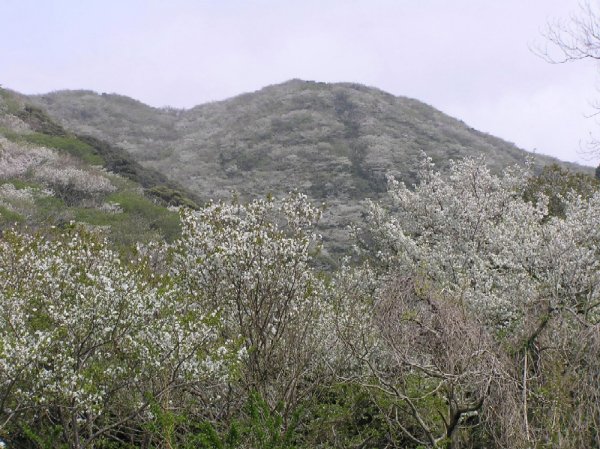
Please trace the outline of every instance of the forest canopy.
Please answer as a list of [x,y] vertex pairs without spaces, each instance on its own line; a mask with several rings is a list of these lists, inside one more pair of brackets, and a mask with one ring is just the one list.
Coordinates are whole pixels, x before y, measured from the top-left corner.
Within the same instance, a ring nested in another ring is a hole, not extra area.
[[196,210],[180,209],[182,234],[171,242],[155,241],[122,251],[96,231],[74,224],[30,233],[23,229],[4,231],[0,240],[0,438],[8,447],[129,448],[337,448],[358,447],[437,448],[594,447],[600,445],[600,361],[597,356],[600,346],[600,194],[594,180],[586,182],[575,175],[553,176],[555,168],[534,176],[528,166],[515,166],[496,176],[480,158],[455,161],[442,173],[426,158],[422,160],[416,184],[410,188],[390,177],[387,202],[367,204],[364,222],[355,224],[353,231],[357,252],[334,271],[323,271],[316,262],[322,241],[315,229],[322,211],[301,194],[244,202],[237,199],[211,203]]

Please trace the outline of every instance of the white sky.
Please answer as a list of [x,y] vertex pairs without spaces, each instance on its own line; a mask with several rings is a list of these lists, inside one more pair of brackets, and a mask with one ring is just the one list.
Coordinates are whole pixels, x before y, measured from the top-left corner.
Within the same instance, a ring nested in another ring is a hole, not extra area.
[[540,33],[550,19],[567,18],[578,10],[578,0],[278,0],[36,0],[0,0],[0,85],[28,94],[79,88],[124,94],[154,106],[190,107],[208,101],[219,100],[293,78],[330,82],[345,81],[363,83],[392,93],[417,98],[477,128],[508,140],[523,148],[594,166],[600,162],[581,153],[580,148],[592,133],[600,137],[600,123],[584,117],[595,112],[590,103],[599,100],[597,67],[591,62],[552,66],[533,54],[528,47],[544,43]]

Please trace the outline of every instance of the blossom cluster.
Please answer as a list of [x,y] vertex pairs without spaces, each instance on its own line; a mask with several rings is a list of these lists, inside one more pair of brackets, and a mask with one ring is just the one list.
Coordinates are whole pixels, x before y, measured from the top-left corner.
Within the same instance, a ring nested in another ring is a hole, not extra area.
[[269,200],[256,200],[248,204],[218,202],[198,211],[182,211],[183,236],[173,247],[174,251],[170,274],[178,279],[178,283],[197,295],[198,301],[222,317],[225,334],[238,337],[248,357],[245,361],[245,381],[254,388],[267,388],[269,392],[262,392],[275,402],[288,397],[296,382],[293,377],[307,371],[317,358],[318,346],[323,343],[320,334],[326,308],[323,302],[323,284],[311,264],[314,251],[318,250],[319,238],[312,230],[322,211],[309,203],[304,195],[294,194],[281,201]]
[[26,179],[39,183],[56,192],[61,190],[71,196],[82,197],[92,197],[101,196],[115,191],[116,189],[107,173],[97,168],[92,169],[79,167],[77,161],[69,156],[48,148],[10,141],[0,136],[0,179]]
[[30,170],[45,163],[56,161],[59,157],[56,152],[48,148],[35,146],[29,147],[8,140],[0,136],[0,179],[5,179],[19,177],[24,175]]
[[510,326],[522,320],[528,308],[542,304],[550,311],[565,306],[578,308],[582,303],[595,304],[599,296],[600,264],[597,254],[600,194],[587,200],[574,194],[566,200],[566,218],[548,216],[548,198],[541,193],[535,203],[524,200],[523,193],[531,175],[527,167],[507,169],[502,176],[493,175],[480,158],[451,163],[449,173],[443,174],[435,170],[428,158],[422,165],[419,184],[413,190],[390,178],[390,192],[394,205],[392,214],[379,205],[371,205],[369,219],[372,224],[371,231],[378,246],[380,259],[396,272],[416,273],[429,279],[442,289],[463,298],[474,309],[482,313],[496,326]]
[[72,228],[53,238],[6,232],[0,242],[0,339],[0,398],[2,422],[6,425],[13,421],[27,420],[31,413],[58,421],[69,416],[62,424],[66,433],[77,439],[97,438],[103,428],[110,429],[112,420],[140,420],[151,399],[157,400],[166,395],[174,395],[182,385],[221,381],[227,377],[229,354],[232,343],[219,335],[220,319],[199,306],[194,296],[184,292],[168,278],[152,274],[146,258],[140,257],[133,263],[126,263],[97,236]]
[[94,195],[113,192],[116,188],[107,177],[90,171],[72,167],[59,168],[59,167],[44,165],[35,170],[34,177],[39,180],[51,186],[70,187],[80,192],[87,194]]
[[6,207],[7,209],[21,214],[26,213],[34,209],[34,205],[35,199],[54,195],[53,194],[52,190],[33,187],[16,188],[14,184],[9,182],[0,185],[0,206]]
[[301,381],[315,365],[316,356],[326,350],[322,336],[327,313],[323,282],[311,265],[314,252],[318,250],[319,238],[312,230],[322,211],[310,205],[305,196],[296,194],[282,201],[260,200],[244,205],[237,203],[216,203],[198,211],[182,211],[183,236],[173,244],[157,243],[136,247],[132,260],[125,260],[99,235],[74,226],[44,236],[7,231],[0,240],[0,354],[0,415],[4,426],[28,425],[40,417],[59,423],[67,440],[90,442],[118,431],[118,424],[141,428],[156,416],[150,405],[157,403],[165,409],[191,404],[200,396],[212,409],[226,390],[224,386],[234,372],[244,395],[259,389],[272,404],[295,397]]

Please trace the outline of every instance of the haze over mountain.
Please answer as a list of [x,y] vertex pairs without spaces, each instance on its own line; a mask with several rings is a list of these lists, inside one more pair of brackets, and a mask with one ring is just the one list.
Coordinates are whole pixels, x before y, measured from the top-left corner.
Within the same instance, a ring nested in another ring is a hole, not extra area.
[[[379,199],[386,188],[386,175],[391,174],[409,184],[414,182],[416,169],[424,151],[442,168],[452,159],[483,155],[489,168],[496,170],[522,161],[532,155],[503,140],[477,131],[466,124],[414,99],[393,96],[378,89],[350,83],[326,83],[293,80],[223,101],[209,103],[186,110],[151,107],[130,98],[114,94],[100,94],[90,91],[60,91],[29,98],[45,109],[68,129],[100,138],[125,149],[144,166],[155,169],[205,200],[228,197],[233,189],[246,198],[271,194],[280,195],[294,189],[307,193],[313,200],[326,203],[327,209],[323,223],[327,239],[343,241],[344,226],[359,216],[361,201],[367,198]],[[558,162],[553,158],[533,154],[538,165]],[[591,170],[571,164],[564,164],[576,169]]]

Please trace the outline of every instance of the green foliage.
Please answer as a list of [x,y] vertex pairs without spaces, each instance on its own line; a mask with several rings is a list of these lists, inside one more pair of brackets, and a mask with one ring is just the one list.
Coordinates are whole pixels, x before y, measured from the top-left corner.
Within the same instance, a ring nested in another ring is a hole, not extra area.
[[225,432],[219,433],[213,425],[207,422],[202,423],[198,428],[197,434],[194,438],[197,449],[240,449],[244,448],[277,449],[298,449],[297,441],[301,436],[297,433],[301,414],[301,410],[296,410],[289,421],[285,424],[280,408],[273,411],[269,407],[266,401],[257,393],[252,393],[249,398],[243,411],[243,416],[233,422]]
[[584,198],[590,198],[600,187],[600,180],[587,174],[570,171],[556,164],[552,164],[544,167],[540,174],[530,179],[526,187],[523,195],[525,200],[536,203],[538,195],[542,194],[549,198],[548,211],[548,217],[556,216],[561,217],[565,217],[565,201],[569,195],[573,194],[580,195]]
[[300,414],[300,410],[296,410],[292,415],[288,423],[284,424],[281,408],[271,411],[266,401],[257,394],[252,394],[249,399],[246,413],[248,418],[240,423],[240,428],[239,432],[246,441],[249,442],[251,447],[260,447],[266,449],[291,449],[295,447],[294,442],[296,427],[298,423]]
[[7,139],[14,142],[18,140],[20,136],[20,134],[8,128],[0,126],[0,135],[4,136]]
[[158,447],[162,442],[168,447],[188,448],[191,448],[190,443],[195,438],[190,434],[191,438],[186,438],[181,442],[176,443],[176,431],[180,426],[184,426],[188,420],[185,415],[176,412],[171,410],[167,410],[155,399],[151,397],[149,409],[152,415],[152,419],[144,425],[145,430],[149,432],[153,440],[156,440]]
[[315,447],[319,445],[329,448],[363,447],[367,448],[384,447],[389,443],[389,435],[390,429],[385,416],[383,407],[387,406],[389,402],[383,395],[370,391],[366,388],[352,383],[339,383],[319,389],[306,408],[306,427],[304,433],[305,447]]
[[24,217],[17,213],[8,209],[0,204],[0,226],[5,227],[3,226],[18,224],[16,223],[21,223],[24,221]]
[[49,225],[71,220],[71,214],[65,203],[62,199],[52,196],[43,196],[35,199],[36,212],[38,225]]
[[[4,205],[0,211],[0,228],[6,228],[17,222],[26,223],[34,228],[48,224],[61,225],[74,220],[110,229],[111,239],[121,247],[140,241],[147,241],[161,237],[171,241],[180,235],[179,215],[156,203],[197,208],[196,202],[177,185],[156,171],[144,168],[123,150],[93,137],[75,135],[68,133],[39,108],[27,105],[19,106],[18,115],[36,131],[24,132],[6,128],[0,129],[0,134],[17,145],[11,151],[28,152],[28,144],[52,149],[67,154],[72,157],[65,159],[65,168],[72,168],[79,173],[89,171],[93,176],[98,170],[87,165],[99,165],[132,181],[116,177],[110,180],[120,190],[113,196],[105,198],[106,193],[90,191],[74,182],[65,182],[57,177],[57,181],[53,182],[52,173],[55,168],[41,160],[18,177],[2,180],[13,184],[16,189],[34,188],[29,200],[23,202],[22,207],[7,209]],[[49,174],[43,184],[35,180],[34,172],[41,166]],[[122,212],[105,207],[104,201],[118,203]],[[147,197],[134,191],[140,184],[147,189]],[[52,194],[34,192],[45,187],[51,187]],[[3,91],[3,99],[13,97]],[[104,179],[106,174],[100,173]]]
[[6,128],[0,128],[0,134],[14,142],[25,142],[59,150],[69,154],[89,164],[96,165],[104,165],[104,160],[95,149],[75,136],[61,133],[57,135],[43,132],[38,132],[23,134],[18,133]]
[[24,141],[38,145],[56,149],[64,151],[89,164],[96,165],[104,165],[104,161],[101,155],[98,154],[94,148],[74,136],[58,136],[39,133],[33,133],[20,136]]
[[[73,134],[67,132],[58,124],[43,110],[28,103],[22,108],[16,103],[17,110],[14,112],[37,132],[22,134],[7,128],[0,128],[0,133],[10,140],[16,142],[26,142],[63,151],[88,164],[102,166],[106,169],[140,184],[145,188],[150,190],[150,195],[159,198],[169,205],[179,205],[198,208],[194,198],[180,186],[155,170],[144,167],[124,150],[92,136]],[[12,99],[12,95],[2,90],[3,98]]]
[[169,187],[165,185],[159,185],[146,190],[146,193],[151,196],[159,199],[168,205],[173,206],[181,206],[186,207],[192,209],[198,209],[198,205],[192,200],[186,196],[186,194],[178,190]]
[[17,112],[17,116],[25,122],[35,131],[39,133],[51,136],[66,137],[67,133],[64,128],[51,119],[49,115],[45,111],[38,107],[28,104],[23,107],[23,109]]
[[87,145],[102,158],[104,168],[112,172],[120,175],[139,184],[147,190],[145,191],[150,197],[158,199],[167,205],[188,207],[194,209],[198,209],[197,199],[192,195],[176,183],[170,180],[158,171],[143,166],[124,150],[94,137],[79,135],[78,139]]
[[7,113],[11,114],[17,114],[20,109],[19,103],[13,95],[7,89],[0,88],[0,98],[1,102],[5,105]]
[[74,208],[74,217],[75,221],[98,226],[116,226],[120,225],[119,221],[123,221],[117,214],[94,208]]
[[113,229],[117,241],[127,242],[136,241],[135,236],[139,236],[141,231],[145,228],[156,232],[168,241],[172,241],[180,235],[181,227],[178,213],[170,211],[138,193],[125,191],[113,194],[108,197],[109,202],[117,203],[123,210],[124,214],[116,214],[113,223]]
[[14,178],[10,178],[12,179],[7,179],[0,181],[0,185],[8,183],[12,184],[15,188],[19,190],[29,188],[40,188],[41,186],[39,183],[27,180],[20,179]]
[[[9,228],[15,224],[26,224],[35,229],[42,229],[47,226],[54,225],[63,226],[73,221],[106,228],[109,239],[121,248],[125,248],[138,242],[146,242],[158,239],[165,239],[171,241],[179,237],[181,230],[179,217],[177,212],[172,212],[140,194],[128,190],[109,196],[108,201],[115,206],[113,210],[103,207],[71,205],[64,198],[56,196],[38,196],[34,198],[31,214],[27,219],[21,214],[0,205],[0,229]],[[18,188],[36,187],[36,185],[25,181],[15,182]]]
[[[29,425],[24,425],[22,428],[22,438],[26,441],[33,443],[36,449],[67,449],[68,445],[61,442],[61,437],[62,427],[59,425],[53,425],[46,426],[37,431],[32,429]],[[15,442],[15,447],[18,447],[20,442],[18,438]]]
[[143,187],[150,190],[155,188],[162,189],[171,189],[179,195],[178,199],[182,201],[181,205],[186,201],[193,203],[189,193],[183,191],[183,188],[158,171],[143,166],[138,162],[125,150],[112,145],[107,142],[91,136],[83,135],[78,135],[77,138],[93,149],[103,160],[103,165],[107,170],[118,174],[139,184]]
[[[93,137],[70,134],[57,124],[42,110],[33,106],[27,105],[18,110],[19,114],[36,132],[21,133],[7,128],[0,129],[2,135],[27,151],[27,144],[50,148],[70,155],[73,159],[66,159],[66,168],[74,167],[76,171],[89,171],[92,175],[98,171],[86,165],[99,165],[132,181],[116,177],[110,180],[120,189],[113,197],[105,198],[105,192],[90,191],[74,182],[52,181],[52,165],[45,167],[44,162],[38,163],[50,174],[45,186],[31,179],[38,165],[31,168],[18,178],[9,180],[18,189],[48,187],[52,189],[53,195],[33,195],[34,203],[26,212],[28,224],[35,228],[42,224],[60,224],[75,220],[98,226],[110,228],[111,239],[120,246],[126,246],[138,241],[146,241],[160,237],[171,241],[180,235],[179,219],[177,214],[156,203],[194,208],[198,207],[194,199],[179,186],[154,170],[143,167],[123,150]],[[3,208],[0,227],[6,227],[15,222],[25,221],[20,211],[13,211]],[[119,203],[122,213],[108,210],[102,204],[105,200]],[[145,188],[147,197],[132,190],[140,185]]]

